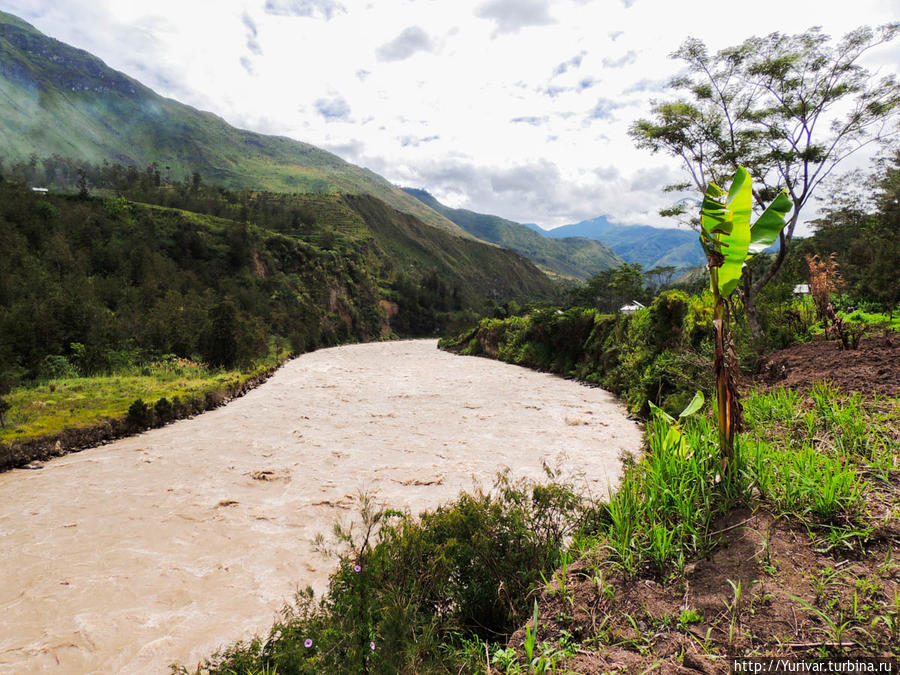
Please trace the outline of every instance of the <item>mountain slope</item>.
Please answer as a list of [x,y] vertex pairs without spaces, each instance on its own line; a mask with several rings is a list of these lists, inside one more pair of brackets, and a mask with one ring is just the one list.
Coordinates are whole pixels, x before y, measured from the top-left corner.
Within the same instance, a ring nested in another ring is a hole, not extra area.
[[18,18],[0,11],[0,155],[7,163],[26,160],[33,154],[46,157],[55,154],[94,162],[113,161],[142,167],[154,162],[169,169],[176,179],[198,171],[206,181],[237,189],[260,189],[285,192],[339,192],[372,194],[397,209],[417,216],[426,223],[463,236],[468,236],[457,226],[371,171],[353,165],[322,149],[284,137],[268,136],[234,128],[217,116],[162,97],[135,80],[106,66],[99,58],[48,37]]
[[[40,195],[13,182],[0,182],[0,325],[0,378],[8,371],[32,378],[48,375],[55,362],[77,361],[89,372],[109,370],[124,349],[154,357],[169,354],[220,364],[249,362],[265,354],[272,337],[290,342],[295,351],[383,336],[391,332],[406,336],[430,336],[444,330],[459,331],[458,321],[484,313],[493,302],[515,299],[521,302],[550,298],[554,283],[534,265],[514,252],[439,230],[368,195],[269,195],[263,204],[256,193],[228,193],[227,203],[217,204],[215,199],[227,200],[215,188],[200,188],[194,196],[163,188],[147,191],[142,204],[123,197],[108,199],[56,194]],[[312,216],[294,227],[292,215],[300,207]],[[223,356],[222,335],[231,339],[230,355]],[[206,212],[191,209],[191,200],[204,205]]]
[[602,216],[596,218],[546,231],[545,235],[552,238],[581,237],[588,237],[605,243],[617,254],[630,263],[640,263],[645,271],[658,266],[690,267],[705,264],[706,260],[699,243],[697,234],[693,231],[632,225],[632,226],[615,225]]
[[586,278],[601,271],[618,265],[623,261],[605,245],[594,240],[586,238],[551,239],[534,230],[537,226],[521,224],[492,215],[482,214],[463,209],[453,209],[442,204],[426,191],[412,188],[403,188],[406,192],[455,223],[469,233],[480,239],[520,253],[539,265],[558,274],[571,277]]

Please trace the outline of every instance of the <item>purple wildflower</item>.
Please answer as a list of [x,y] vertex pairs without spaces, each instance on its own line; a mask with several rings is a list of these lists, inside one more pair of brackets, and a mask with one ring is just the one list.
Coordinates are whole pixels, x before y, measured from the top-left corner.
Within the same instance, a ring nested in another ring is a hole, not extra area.
[[362,567],[358,564],[354,566],[354,571],[357,573],[361,572]]
[[370,645],[370,650],[374,651],[376,646],[374,641],[371,641],[369,647]]
[[311,648],[313,644],[313,640],[311,638],[307,638],[304,642],[304,646],[307,648]]

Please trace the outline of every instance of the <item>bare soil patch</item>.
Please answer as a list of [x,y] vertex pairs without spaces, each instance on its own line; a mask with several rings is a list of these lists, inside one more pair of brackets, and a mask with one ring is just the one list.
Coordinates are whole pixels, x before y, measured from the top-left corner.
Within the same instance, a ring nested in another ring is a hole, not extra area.
[[869,394],[874,393],[887,396],[900,396],[900,335],[889,334],[882,336],[863,338],[857,350],[840,350],[838,341],[821,339],[809,343],[797,344],[765,356],[758,365],[753,383],[768,388],[779,386],[795,389],[806,389],[816,382],[828,380],[839,386],[843,391],[858,391]]

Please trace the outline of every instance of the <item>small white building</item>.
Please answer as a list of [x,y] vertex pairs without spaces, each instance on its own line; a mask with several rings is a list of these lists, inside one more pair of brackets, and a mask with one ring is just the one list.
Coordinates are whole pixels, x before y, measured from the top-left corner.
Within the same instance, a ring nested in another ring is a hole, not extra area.
[[644,305],[636,301],[631,302],[621,307],[619,311],[625,313],[632,313],[645,308]]
[[809,284],[797,284],[793,289],[793,295],[808,295],[810,292],[809,288]]
[[41,194],[46,194],[50,191],[49,190],[48,188],[38,187],[33,187],[30,189],[34,192]]

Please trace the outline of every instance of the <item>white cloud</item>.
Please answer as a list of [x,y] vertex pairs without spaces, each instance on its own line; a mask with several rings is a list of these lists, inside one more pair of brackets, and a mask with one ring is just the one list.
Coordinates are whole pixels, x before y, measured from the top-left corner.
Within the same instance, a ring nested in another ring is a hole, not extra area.
[[335,97],[330,99],[320,99],[315,102],[315,108],[321,116],[327,120],[341,119],[349,117],[351,111],[348,103],[342,97]]
[[267,0],[265,4],[265,11],[273,15],[292,16],[330,19],[337,13],[346,11],[345,7],[334,0]]
[[[814,19],[826,33],[838,37],[861,24],[879,24],[896,18],[889,0],[857,0],[850,5],[809,0],[761,0],[726,33],[700,0],[643,0],[631,3],[570,0],[220,0],[216,3],[161,0],[0,0],[3,9],[23,17],[50,35],[91,52],[164,95],[217,114],[239,127],[296,138],[331,150],[400,184],[424,188],[453,205],[550,227],[604,214],[618,221],[661,225],[656,212],[671,199],[660,188],[682,178],[677,161],[636,149],[626,133],[632,120],[649,114],[651,98],[665,97],[665,84],[680,68],[669,56],[689,34],[702,38],[713,51],[774,31],[800,32]],[[899,41],[872,54],[869,63],[882,74],[899,73]]]
[[620,68],[634,63],[637,58],[637,53],[633,50],[629,50],[624,54],[617,57],[606,57],[602,59],[602,65],[606,68]]
[[495,21],[497,34],[504,33],[514,33],[527,26],[541,26],[555,22],[549,14],[549,0],[487,0],[478,7],[476,12],[477,16]]
[[246,45],[250,52],[256,55],[262,55],[262,49],[257,39],[258,31],[256,24],[252,18],[245,12],[242,17],[242,20],[247,30],[246,38],[247,37]]
[[405,29],[394,39],[380,46],[376,52],[379,61],[396,61],[405,60],[420,51],[431,52],[434,48],[431,39],[423,29],[417,26],[412,26]]

